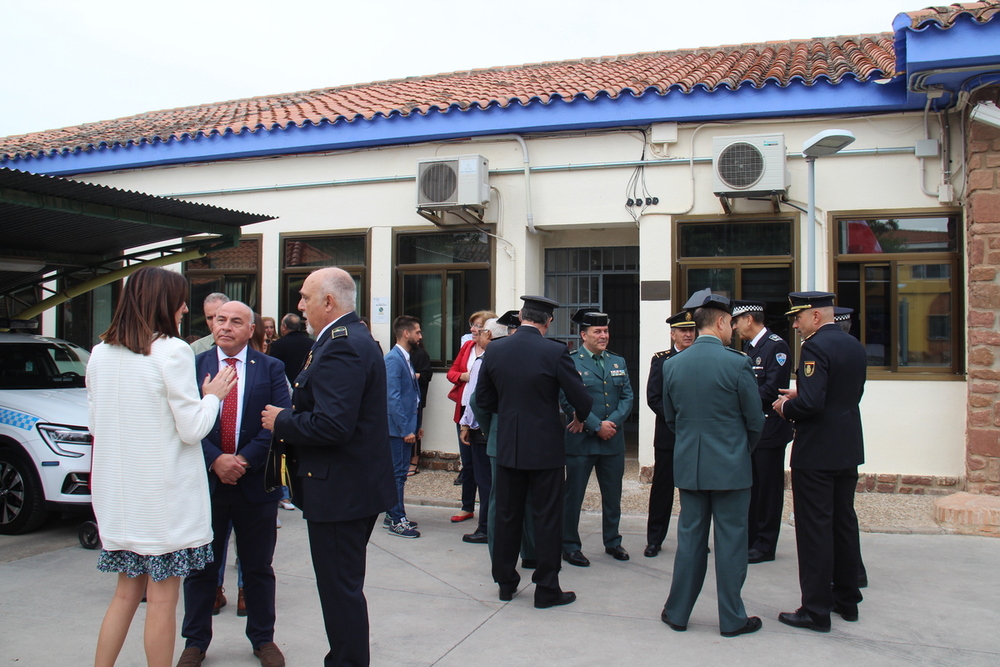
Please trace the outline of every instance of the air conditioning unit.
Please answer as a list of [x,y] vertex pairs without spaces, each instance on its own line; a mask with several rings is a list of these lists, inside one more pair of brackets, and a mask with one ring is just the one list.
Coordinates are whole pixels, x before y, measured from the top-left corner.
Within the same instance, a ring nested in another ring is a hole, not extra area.
[[769,134],[713,137],[713,190],[715,195],[732,198],[785,194],[790,184],[790,178],[785,165],[786,156],[784,134]]
[[490,197],[488,178],[488,159],[481,155],[463,155],[440,158],[427,158],[418,160],[417,169],[417,207],[425,209],[442,209],[464,207],[472,207],[483,208],[489,203]]

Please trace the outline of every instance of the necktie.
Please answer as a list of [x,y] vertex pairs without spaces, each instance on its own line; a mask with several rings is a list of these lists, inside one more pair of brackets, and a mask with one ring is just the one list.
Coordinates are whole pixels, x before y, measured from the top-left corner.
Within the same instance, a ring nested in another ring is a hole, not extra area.
[[[226,397],[223,402],[221,421],[222,449],[224,453],[231,454],[235,454],[236,450],[236,426],[238,402],[238,383],[236,383]],[[224,361],[236,371],[237,358],[226,358]]]
[[597,366],[603,375],[604,371],[604,362],[602,354],[596,354],[593,358]]

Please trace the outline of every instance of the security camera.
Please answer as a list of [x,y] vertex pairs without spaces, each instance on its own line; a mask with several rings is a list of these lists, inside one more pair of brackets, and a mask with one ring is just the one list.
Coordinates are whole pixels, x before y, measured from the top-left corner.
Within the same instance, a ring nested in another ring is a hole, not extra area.
[[973,109],[971,113],[971,119],[985,123],[996,128],[1000,128],[1000,110],[994,102],[990,101],[984,101],[978,103]]

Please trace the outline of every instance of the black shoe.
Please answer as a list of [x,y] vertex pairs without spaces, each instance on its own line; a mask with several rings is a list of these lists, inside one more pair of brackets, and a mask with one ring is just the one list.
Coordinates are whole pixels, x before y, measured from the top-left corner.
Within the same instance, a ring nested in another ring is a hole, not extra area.
[[687,630],[687,625],[679,625],[674,623],[670,621],[666,614],[665,609],[661,614],[661,620],[666,624],[673,630],[677,632],[683,632]]
[[549,600],[541,600],[536,597],[534,603],[534,608],[542,609],[569,604],[575,601],[577,597],[575,593],[571,591],[566,591],[559,594],[556,598]]
[[478,531],[471,534],[467,534],[463,536],[462,540],[467,543],[480,544],[486,544],[488,541],[488,537],[487,533]]
[[586,567],[590,565],[590,561],[584,556],[580,550],[576,550],[569,553],[564,553],[562,557],[564,561],[572,565],[580,567]]
[[501,584],[499,587],[499,601],[511,601],[514,595],[517,591],[517,584],[509,585],[505,585]]
[[830,632],[831,629],[829,621],[824,625],[816,622],[812,618],[804,609],[800,608],[794,612],[783,612],[779,614],[778,619],[780,622],[793,627],[809,629],[818,632]]
[[842,605],[835,603],[833,609],[833,611],[841,616],[843,620],[850,622],[854,622],[858,621],[859,617],[858,609],[857,605],[850,606],[846,605]]
[[537,566],[537,561],[533,559],[522,559],[521,564],[522,569],[535,569]]
[[648,558],[655,557],[657,556],[661,549],[660,545],[647,544],[643,552],[643,555]]
[[774,561],[776,557],[772,554],[768,554],[756,549],[750,549],[748,552],[748,563],[752,564],[757,563]]
[[761,629],[762,625],[762,620],[758,617],[748,617],[746,624],[742,627],[734,631],[726,632],[720,632],[721,635],[725,637],[735,637],[743,634],[747,634],[755,632]]
[[457,475],[455,480],[453,482],[453,486],[462,486],[464,483],[460,475]]
[[620,545],[612,547],[606,547],[605,550],[606,554],[611,555],[615,559],[621,561],[628,561],[630,558],[628,552]]

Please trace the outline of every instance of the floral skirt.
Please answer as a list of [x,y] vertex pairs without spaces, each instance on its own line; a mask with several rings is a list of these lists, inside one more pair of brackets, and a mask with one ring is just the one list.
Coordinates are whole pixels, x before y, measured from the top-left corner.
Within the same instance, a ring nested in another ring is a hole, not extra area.
[[211,543],[199,547],[184,549],[161,555],[142,555],[126,550],[107,551],[102,549],[98,562],[97,569],[102,572],[126,574],[130,578],[148,574],[154,582],[163,581],[170,577],[184,577],[194,570],[200,570],[213,560],[213,552]]

